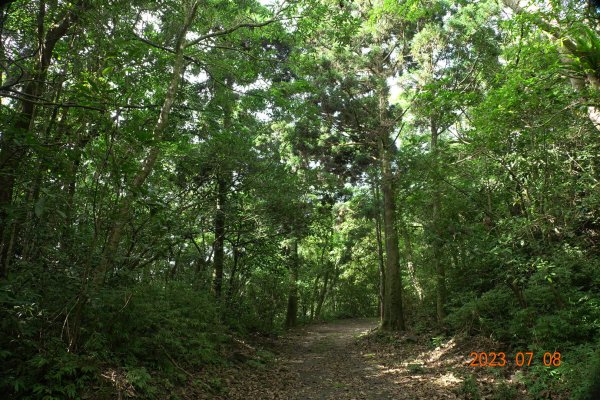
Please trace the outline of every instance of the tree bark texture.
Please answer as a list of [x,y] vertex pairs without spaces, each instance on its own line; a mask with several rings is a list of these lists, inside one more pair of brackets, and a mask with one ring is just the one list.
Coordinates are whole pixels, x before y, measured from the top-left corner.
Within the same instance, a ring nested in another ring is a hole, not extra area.
[[433,185],[432,200],[432,219],[431,223],[432,233],[432,249],[433,255],[432,259],[436,278],[436,315],[438,325],[442,325],[446,316],[445,312],[446,294],[446,276],[445,266],[441,257],[442,253],[441,249],[442,237],[441,239],[440,219],[439,217],[441,205],[441,197],[439,188],[438,169],[439,157],[438,140],[439,132],[433,116],[430,121],[431,145],[431,150],[433,161],[432,170],[433,168],[433,177],[432,181]]
[[290,262],[289,266],[290,272],[290,289],[288,297],[287,310],[286,315],[285,326],[289,328],[297,325],[298,299],[298,290],[297,285],[299,274],[298,240],[294,238],[290,246]]
[[385,280],[384,316],[381,329],[394,331],[405,330],[405,322],[403,312],[403,290],[400,264],[399,241],[396,229],[396,217],[394,175],[392,169],[392,150],[394,146],[390,139],[391,130],[393,123],[388,115],[388,87],[384,78],[382,65],[379,69],[381,73],[378,90],[379,110],[379,153],[381,173],[381,190],[383,197],[383,222],[385,238],[386,259]]
[[214,267],[213,290],[217,298],[221,298],[224,270],[224,251],[225,229],[225,212],[224,208],[226,203],[227,193],[227,185],[224,179],[220,178],[217,181],[217,199],[214,223],[214,232],[215,238],[214,245]]
[[377,181],[373,185],[374,199],[376,203],[375,224],[376,237],[378,253],[379,284],[379,314],[380,320],[383,321],[384,313],[385,285],[385,259],[383,247],[382,229],[381,214],[380,210],[381,204],[380,194]]

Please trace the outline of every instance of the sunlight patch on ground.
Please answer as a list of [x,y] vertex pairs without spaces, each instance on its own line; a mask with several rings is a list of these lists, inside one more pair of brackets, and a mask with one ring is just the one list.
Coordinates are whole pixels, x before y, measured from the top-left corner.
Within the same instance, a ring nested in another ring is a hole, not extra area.
[[464,380],[460,378],[455,376],[453,372],[447,372],[446,374],[442,375],[435,380],[434,382],[440,386],[446,387],[450,386],[454,386],[459,383],[460,383]]
[[384,365],[379,364],[375,366],[380,369],[380,372],[375,375],[380,376],[381,376],[389,374],[394,374],[407,372],[408,371],[404,368],[392,368],[384,366]]
[[453,338],[432,350],[423,352],[418,355],[415,359],[423,359],[427,363],[433,363],[440,360],[444,356],[448,353],[456,346],[456,342],[454,338]]

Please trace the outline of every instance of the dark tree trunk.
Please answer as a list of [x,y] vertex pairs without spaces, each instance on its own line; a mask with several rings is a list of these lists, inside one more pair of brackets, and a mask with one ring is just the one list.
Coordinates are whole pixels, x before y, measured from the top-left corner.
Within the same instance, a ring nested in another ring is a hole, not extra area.
[[376,204],[375,225],[378,254],[379,282],[379,294],[378,298],[379,308],[379,316],[381,321],[383,321],[384,313],[385,285],[385,260],[383,246],[381,212],[381,202],[379,190],[377,182],[373,182],[374,199]]
[[312,292],[310,315],[311,320],[315,319],[315,309],[316,303],[318,300],[318,286],[320,278],[320,275],[317,275],[314,280]]
[[416,270],[414,264],[414,257],[412,245],[412,241],[410,233],[408,227],[404,225],[401,229],[401,232],[403,237],[405,250],[406,264],[410,282],[415,289],[420,304],[423,300],[423,289],[417,278],[416,274]]
[[240,259],[239,240],[239,236],[236,243],[233,247],[233,262],[230,275],[229,277],[226,298],[227,305],[230,307],[234,304],[233,300],[236,293],[236,280],[238,273]]
[[389,157],[388,151],[384,150],[381,155],[382,157],[382,186],[384,213],[384,225],[386,256],[384,311],[384,315],[382,328],[386,330],[405,330],[405,323],[403,313],[402,285],[400,269],[399,243],[395,225],[395,193],[392,180],[391,161]]
[[298,245],[297,239],[293,239],[290,248],[290,288],[287,307],[285,326],[289,328],[297,325],[298,299],[298,292],[297,285],[299,274],[299,268]]
[[380,79],[378,91],[379,109],[379,153],[381,172],[381,191],[383,195],[383,222],[385,238],[386,259],[385,278],[384,316],[381,329],[388,330],[405,330],[405,322],[403,312],[403,291],[400,264],[399,243],[396,227],[396,219],[394,177],[392,170],[392,151],[394,145],[391,141],[390,135],[393,124],[388,114],[388,90],[383,71],[383,65],[379,66]]
[[217,197],[216,210],[214,222],[214,232],[215,236],[214,247],[214,270],[213,289],[216,297],[220,298],[222,293],[222,289],[224,265],[224,250],[225,228],[225,212],[224,208],[226,203],[227,191],[227,185],[224,179],[220,178],[217,181]]
[[319,319],[321,314],[322,308],[323,305],[327,295],[329,279],[330,275],[330,271],[331,270],[327,269],[324,278],[323,286],[320,293],[317,306],[315,313],[315,319]]
[[432,181],[433,185],[432,202],[432,240],[433,262],[436,280],[436,309],[437,323],[441,326],[446,316],[445,312],[446,294],[446,275],[445,266],[441,258],[441,231],[439,214],[441,206],[441,197],[438,185],[439,183],[438,175],[439,171],[438,148],[438,138],[439,134],[436,122],[432,116],[430,123],[431,137],[431,149],[433,160],[433,177]]

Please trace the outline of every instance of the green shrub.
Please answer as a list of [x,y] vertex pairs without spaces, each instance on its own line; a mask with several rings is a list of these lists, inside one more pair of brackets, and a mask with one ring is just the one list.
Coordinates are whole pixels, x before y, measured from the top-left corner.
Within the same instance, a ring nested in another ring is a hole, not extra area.
[[520,396],[516,388],[512,386],[505,382],[501,382],[497,387],[493,396],[493,400],[516,400],[520,398]]
[[477,384],[476,378],[472,375],[468,375],[463,381],[461,385],[458,389],[458,392],[461,397],[466,400],[481,400],[481,396],[479,388]]
[[455,330],[462,330],[466,328],[467,332],[471,334],[494,335],[496,339],[503,340],[507,340],[514,339],[514,335],[506,322],[510,320],[512,315],[516,313],[518,309],[513,295],[508,288],[498,287],[485,293],[479,299],[473,299],[462,306],[456,309],[448,316],[447,320],[450,326]]
[[592,346],[588,345],[581,345],[565,356],[565,361],[567,369],[566,374],[568,385],[572,389],[571,398],[574,400],[595,400],[600,399],[600,349],[594,350]]
[[[86,305],[80,331],[80,345],[75,352],[69,352],[61,331],[62,324],[48,325],[45,315],[50,313],[34,302],[21,302],[17,305],[8,306],[8,295],[0,310],[3,316],[0,358],[0,390],[11,398],[44,399],[77,399],[93,383],[110,391],[149,398],[166,398],[165,390],[176,385],[180,386],[189,377],[181,369],[193,371],[202,365],[222,362],[219,349],[225,338],[214,299],[207,293],[194,290],[190,286],[173,282],[168,284],[138,285],[132,289],[105,288]],[[115,397],[108,393],[107,398]],[[40,339],[41,331],[45,335]]]

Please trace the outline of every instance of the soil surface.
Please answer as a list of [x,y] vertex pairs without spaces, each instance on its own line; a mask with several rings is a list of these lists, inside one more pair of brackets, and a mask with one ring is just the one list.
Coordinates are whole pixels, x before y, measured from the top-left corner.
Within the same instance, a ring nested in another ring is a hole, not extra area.
[[[264,345],[273,358],[263,365],[253,360],[246,360],[233,372],[224,372],[225,378],[226,395],[216,398],[231,399],[278,399],[301,400],[331,399],[340,400],[363,399],[383,400],[424,399],[468,399],[477,392],[482,399],[493,398],[494,388],[507,377],[482,375],[480,370],[476,377],[473,370],[465,364],[472,346],[484,346],[488,344],[468,342],[460,346],[451,338],[434,345],[429,337],[419,337],[407,334],[392,336],[381,335],[376,332],[377,321],[372,319],[351,319],[303,327],[292,331]],[[472,383],[463,381],[466,376],[471,376]],[[507,376],[511,371],[504,371]]]

